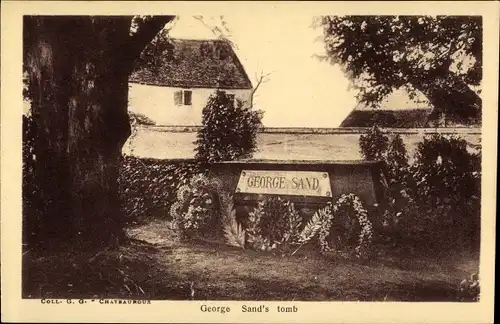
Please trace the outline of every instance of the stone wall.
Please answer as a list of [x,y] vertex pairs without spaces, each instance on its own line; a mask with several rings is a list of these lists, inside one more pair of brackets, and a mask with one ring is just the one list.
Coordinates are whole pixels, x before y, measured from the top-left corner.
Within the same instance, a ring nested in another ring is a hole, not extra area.
[[[361,160],[358,143],[360,135],[366,133],[367,129],[313,128],[264,128],[258,135],[258,152],[254,154],[254,159],[272,159],[285,160],[289,159],[310,160]],[[172,127],[140,127],[137,134],[124,146],[124,152],[138,157],[163,159],[184,158],[194,158],[194,153],[197,127],[185,127],[176,126]],[[422,140],[424,136],[437,133],[446,134],[452,134],[463,138],[471,144],[471,149],[481,145],[481,130],[476,128],[438,128],[434,129],[389,129],[383,130],[389,135],[401,134],[404,142],[411,153],[416,148],[416,144]]]

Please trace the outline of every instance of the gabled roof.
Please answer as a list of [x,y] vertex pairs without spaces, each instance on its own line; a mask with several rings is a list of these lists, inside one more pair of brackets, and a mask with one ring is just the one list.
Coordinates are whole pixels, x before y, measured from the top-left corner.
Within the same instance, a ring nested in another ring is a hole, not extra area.
[[171,50],[167,50],[162,55],[155,74],[148,68],[140,68],[134,71],[129,79],[130,82],[168,87],[199,88],[242,89],[251,89],[252,85],[250,80],[234,51],[230,43],[224,40],[202,40],[170,39],[170,43],[173,45]]
[[376,124],[377,126],[387,128],[418,128],[429,127],[429,123],[434,119],[430,116],[429,116],[433,109],[425,108],[421,108],[393,110],[385,110],[380,108],[378,109],[354,109],[343,121],[339,127],[371,127]]

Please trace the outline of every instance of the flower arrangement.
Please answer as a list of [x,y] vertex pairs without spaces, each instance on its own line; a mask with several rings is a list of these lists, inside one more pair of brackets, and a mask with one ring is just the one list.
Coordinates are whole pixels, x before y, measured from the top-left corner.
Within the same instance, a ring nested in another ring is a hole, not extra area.
[[247,233],[248,242],[254,249],[271,251],[280,247],[285,250],[288,245],[296,243],[299,239],[300,228],[302,224],[302,218],[295,208],[293,203],[279,197],[274,197],[259,202],[256,208],[249,213]]
[[[344,239],[350,237],[359,227],[359,232],[357,235],[357,244],[354,250],[355,256],[360,258],[369,256],[370,248],[373,238],[373,227],[371,222],[368,218],[368,213],[357,196],[353,194],[343,195],[333,204],[330,202],[324,207],[318,210],[300,233],[299,238],[300,247],[310,241],[317,236],[322,253],[335,250],[331,246],[328,239],[332,234],[333,227],[342,227],[339,223],[342,216],[348,216],[353,215],[358,226],[343,226],[344,231],[348,232]],[[337,240],[341,240],[340,231],[336,231],[335,236]]]
[[[354,255],[359,258],[364,258],[370,256],[371,245],[373,238],[373,226],[368,217],[368,213],[357,196],[353,194],[347,194],[340,197],[335,203],[329,202],[322,208],[316,211],[309,222],[303,227],[302,217],[291,201],[278,197],[274,197],[260,201],[257,205],[248,215],[247,225],[245,229],[236,221],[236,213],[230,197],[221,198],[221,203],[226,206],[224,231],[226,242],[230,245],[242,248],[248,246],[255,250],[266,251],[279,250],[287,254],[292,246],[297,248],[290,254],[293,255],[303,246],[316,238],[322,253],[334,251],[341,252],[346,249],[353,248]],[[355,243],[350,245],[353,237]],[[333,247],[331,242],[335,242]],[[229,203],[225,203],[226,199]]]
[[188,184],[180,186],[177,192],[177,199],[172,205],[170,210],[173,219],[172,224],[173,228],[178,229],[185,235],[190,236],[198,234],[203,234],[215,230],[214,226],[217,209],[216,200],[217,202],[218,183],[213,181],[209,181],[205,175],[201,174],[196,174],[190,180]]
[[461,301],[479,301],[480,293],[480,284],[479,277],[478,273],[473,273],[470,277],[463,280],[461,282],[458,289],[458,299]]

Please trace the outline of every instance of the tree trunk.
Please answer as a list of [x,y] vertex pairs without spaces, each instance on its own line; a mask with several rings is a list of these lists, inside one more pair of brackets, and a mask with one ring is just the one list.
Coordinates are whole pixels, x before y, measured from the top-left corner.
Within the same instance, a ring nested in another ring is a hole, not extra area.
[[120,238],[122,228],[119,202],[117,178],[122,146],[130,134],[127,109],[128,91],[128,77],[133,63],[124,59],[124,45],[129,35],[130,21],[122,17],[113,18],[73,17],[25,17],[25,66],[28,71],[33,117],[37,126],[37,137],[35,143],[35,153],[37,161],[36,174],[44,200],[43,206],[39,206],[40,212],[39,219],[27,221],[39,221],[36,241],[70,241],[84,247],[110,244]]

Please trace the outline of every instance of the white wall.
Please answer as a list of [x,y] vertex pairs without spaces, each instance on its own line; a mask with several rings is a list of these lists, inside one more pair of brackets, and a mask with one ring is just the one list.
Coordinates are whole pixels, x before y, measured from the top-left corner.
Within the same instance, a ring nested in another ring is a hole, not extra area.
[[[196,88],[172,88],[129,83],[129,111],[143,114],[154,121],[159,125],[173,125],[186,126],[201,125],[202,110],[205,106],[210,95],[214,93],[216,89]],[[192,105],[188,106],[183,105],[177,106],[174,102],[174,93],[180,90],[192,90]],[[234,94],[236,99],[249,102],[251,95],[251,89],[229,89],[224,91],[228,94]]]

